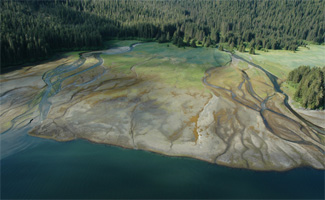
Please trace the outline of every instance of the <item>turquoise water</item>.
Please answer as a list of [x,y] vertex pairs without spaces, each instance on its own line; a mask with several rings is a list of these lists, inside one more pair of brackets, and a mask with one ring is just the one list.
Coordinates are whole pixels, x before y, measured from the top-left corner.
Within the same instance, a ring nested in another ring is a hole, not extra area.
[[258,172],[247,170],[229,168],[211,164],[193,159],[169,157],[143,151],[130,150],[104,145],[96,144],[81,140],[69,142],[58,142],[46,140],[1,160],[1,198],[37,198],[41,199],[48,198],[139,198],[247,198],[286,198],[297,199],[324,198],[324,171],[305,168],[296,169],[285,172]]

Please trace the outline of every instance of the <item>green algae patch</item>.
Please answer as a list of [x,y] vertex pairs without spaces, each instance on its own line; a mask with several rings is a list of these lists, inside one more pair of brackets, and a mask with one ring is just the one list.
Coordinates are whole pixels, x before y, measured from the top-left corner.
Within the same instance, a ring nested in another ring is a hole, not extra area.
[[[127,74],[134,73],[130,70],[133,66],[133,70],[140,78],[156,78],[154,79],[178,88],[195,88],[205,90],[201,80],[206,70],[210,68],[222,66],[230,61],[230,57],[227,53],[219,51],[214,48],[178,48],[175,46],[170,44],[148,43],[143,43],[134,47],[133,51],[121,54],[111,55],[100,55],[104,60],[105,66],[109,67],[115,71]],[[135,41],[128,41],[128,43],[116,42],[112,43],[118,46],[120,46],[131,43],[135,43]]]
[[231,59],[227,53],[219,51],[215,48],[193,48],[189,47],[183,48],[179,48],[171,44],[148,43],[144,43],[135,47],[132,53],[139,55],[144,54],[151,54],[156,55],[157,58],[173,58],[175,62],[184,62],[192,64],[210,64],[214,66],[220,66],[228,62]]
[[178,88],[190,88],[205,89],[201,80],[204,75],[205,70],[206,70],[212,66],[206,65],[199,65],[184,63],[174,64],[168,61],[164,61],[161,59],[153,59],[142,65],[137,66],[135,70],[140,76],[151,77],[155,78],[155,77],[159,78],[158,80]]

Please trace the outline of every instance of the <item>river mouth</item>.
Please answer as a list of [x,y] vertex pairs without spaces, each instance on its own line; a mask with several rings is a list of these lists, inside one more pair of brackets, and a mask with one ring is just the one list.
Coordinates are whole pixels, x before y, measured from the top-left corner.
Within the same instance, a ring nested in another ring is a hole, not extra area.
[[[311,166],[318,169],[323,169],[324,143],[319,134],[303,123],[294,115],[289,112],[283,104],[286,100],[277,92],[278,86],[273,84],[274,78],[264,73],[262,69],[252,67],[250,63],[243,67],[242,60],[232,57],[232,63],[227,54],[211,49],[182,50],[172,47],[164,47],[159,44],[149,43],[138,45],[137,43],[130,46],[113,48],[105,51],[90,52],[81,54],[79,59],[73,62],[64,61],[61,65],[49,67],[49,69],[34,68],[19,77],[12,75],[2,85],[7,87],[17,80],[22,80],[31,85],[23,90],[12,88],[2,94],[2,114],[4,129],[2,133],[4,145],[2,159],[25,149],[34,142],[31,135],[45,139],[35,140],[35,144],[50,138],[59,141],[69,141],[81,138],[94,142],[120,146],[126,148],[147,150],[171,156],[182,156],[195,158],[209,162],[233,167],[260,170],[275,170],[280,171],[302,166]],[[186,54],[209,54],[212,63],[202,64],[201,57],[189,58]],[[14,98],[20,95],[24,97],[21,104],[14,105]],[[212,68],[220,59],[219,65],[229,62],[226,67]],[[37,77],[41,77],[43,84],[32,85]],[[25,138],[16,143],[14,138]],[[210,68],[204,77],[204,69]],[[29,135],[23,134],[29,131]]]

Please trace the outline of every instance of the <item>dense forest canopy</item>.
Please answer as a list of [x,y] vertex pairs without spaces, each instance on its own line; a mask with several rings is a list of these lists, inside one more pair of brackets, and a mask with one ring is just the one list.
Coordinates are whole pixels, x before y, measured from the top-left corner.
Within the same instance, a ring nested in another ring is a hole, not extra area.
[[1,63],[2,67],[45,58],[58,51],[92,49],[99,48],[103,45],[103,41],[112,38],[137,38],[155,40],[162,42],[174,40],[176,44],[183,41],[190,46],[196,47],[195,41],[206,46],[222,43],[227,43],[231,46],[240,49],[249,44],[250,48],[262,49],[284,49],[295,50],[298,45],[302,45],[304,40],[320,43],[324,42],[324,1],[320,0],[300,1],[302,0],[276,1],[252,0],[243,1],[237,0],[209,0],[205,1],[195,0],[145,1],[123,0],[96,1],[92,0],[19,1],[13,0],[9,1],[1,0]]
[[288,77],[288,81],[292,82],[297,88],[294,96],[296,101],[300,102],[303,107],[311,109],[324,109],[325,101],[324,102],[325,96],[325,87],[324,89],[325,83],[325,67],[319,68],[321,67],[315,67],[311,68],[310,66],[300,66],[300,67],[290,72]]

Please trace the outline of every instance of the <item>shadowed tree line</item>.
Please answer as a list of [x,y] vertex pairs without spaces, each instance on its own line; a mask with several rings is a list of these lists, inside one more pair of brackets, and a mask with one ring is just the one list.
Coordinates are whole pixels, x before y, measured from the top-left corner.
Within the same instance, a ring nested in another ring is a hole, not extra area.
[[290,81],[296,85],[296,91],[294,95],[295,100],[301,103],[303,107],[311,109],[319,109],[323,110],[325,102],[324,100],[325,96],[325,81],[324,83],[325,75],[325,67],[315,67],[311,68],[310,66],[300,66],[300,67],[290,72],[287,80]]
[[324,1],[273,1],[251,0],[244,1],[234,0],[227,1],[219,0],[210,0],[204,1],[194,0],[178,1],[174,0],[168,1],[144,1],[122,0],[99,1],[85,0],[72,1],[66,0],[40,1],[33,0],[29,1],[8,1],[2,0],[1,5],[1,67],[47,58],[56,52],[71,50],[84,50],[97,49],[103,47],[103,41],[114,38],[125,39],[141,39],[154,40],[160,42],[172,42],[179,47],[200,45],[208,47],[221,43],[227,43],[232,48],[236,47],[239,51],[245,51],[245,47],[249,47],[252,54],[255,49],[281,49],[296,50],[299,45],[304,45],[304,40],[320,43],[324,42],[324,22],[323,17]]

